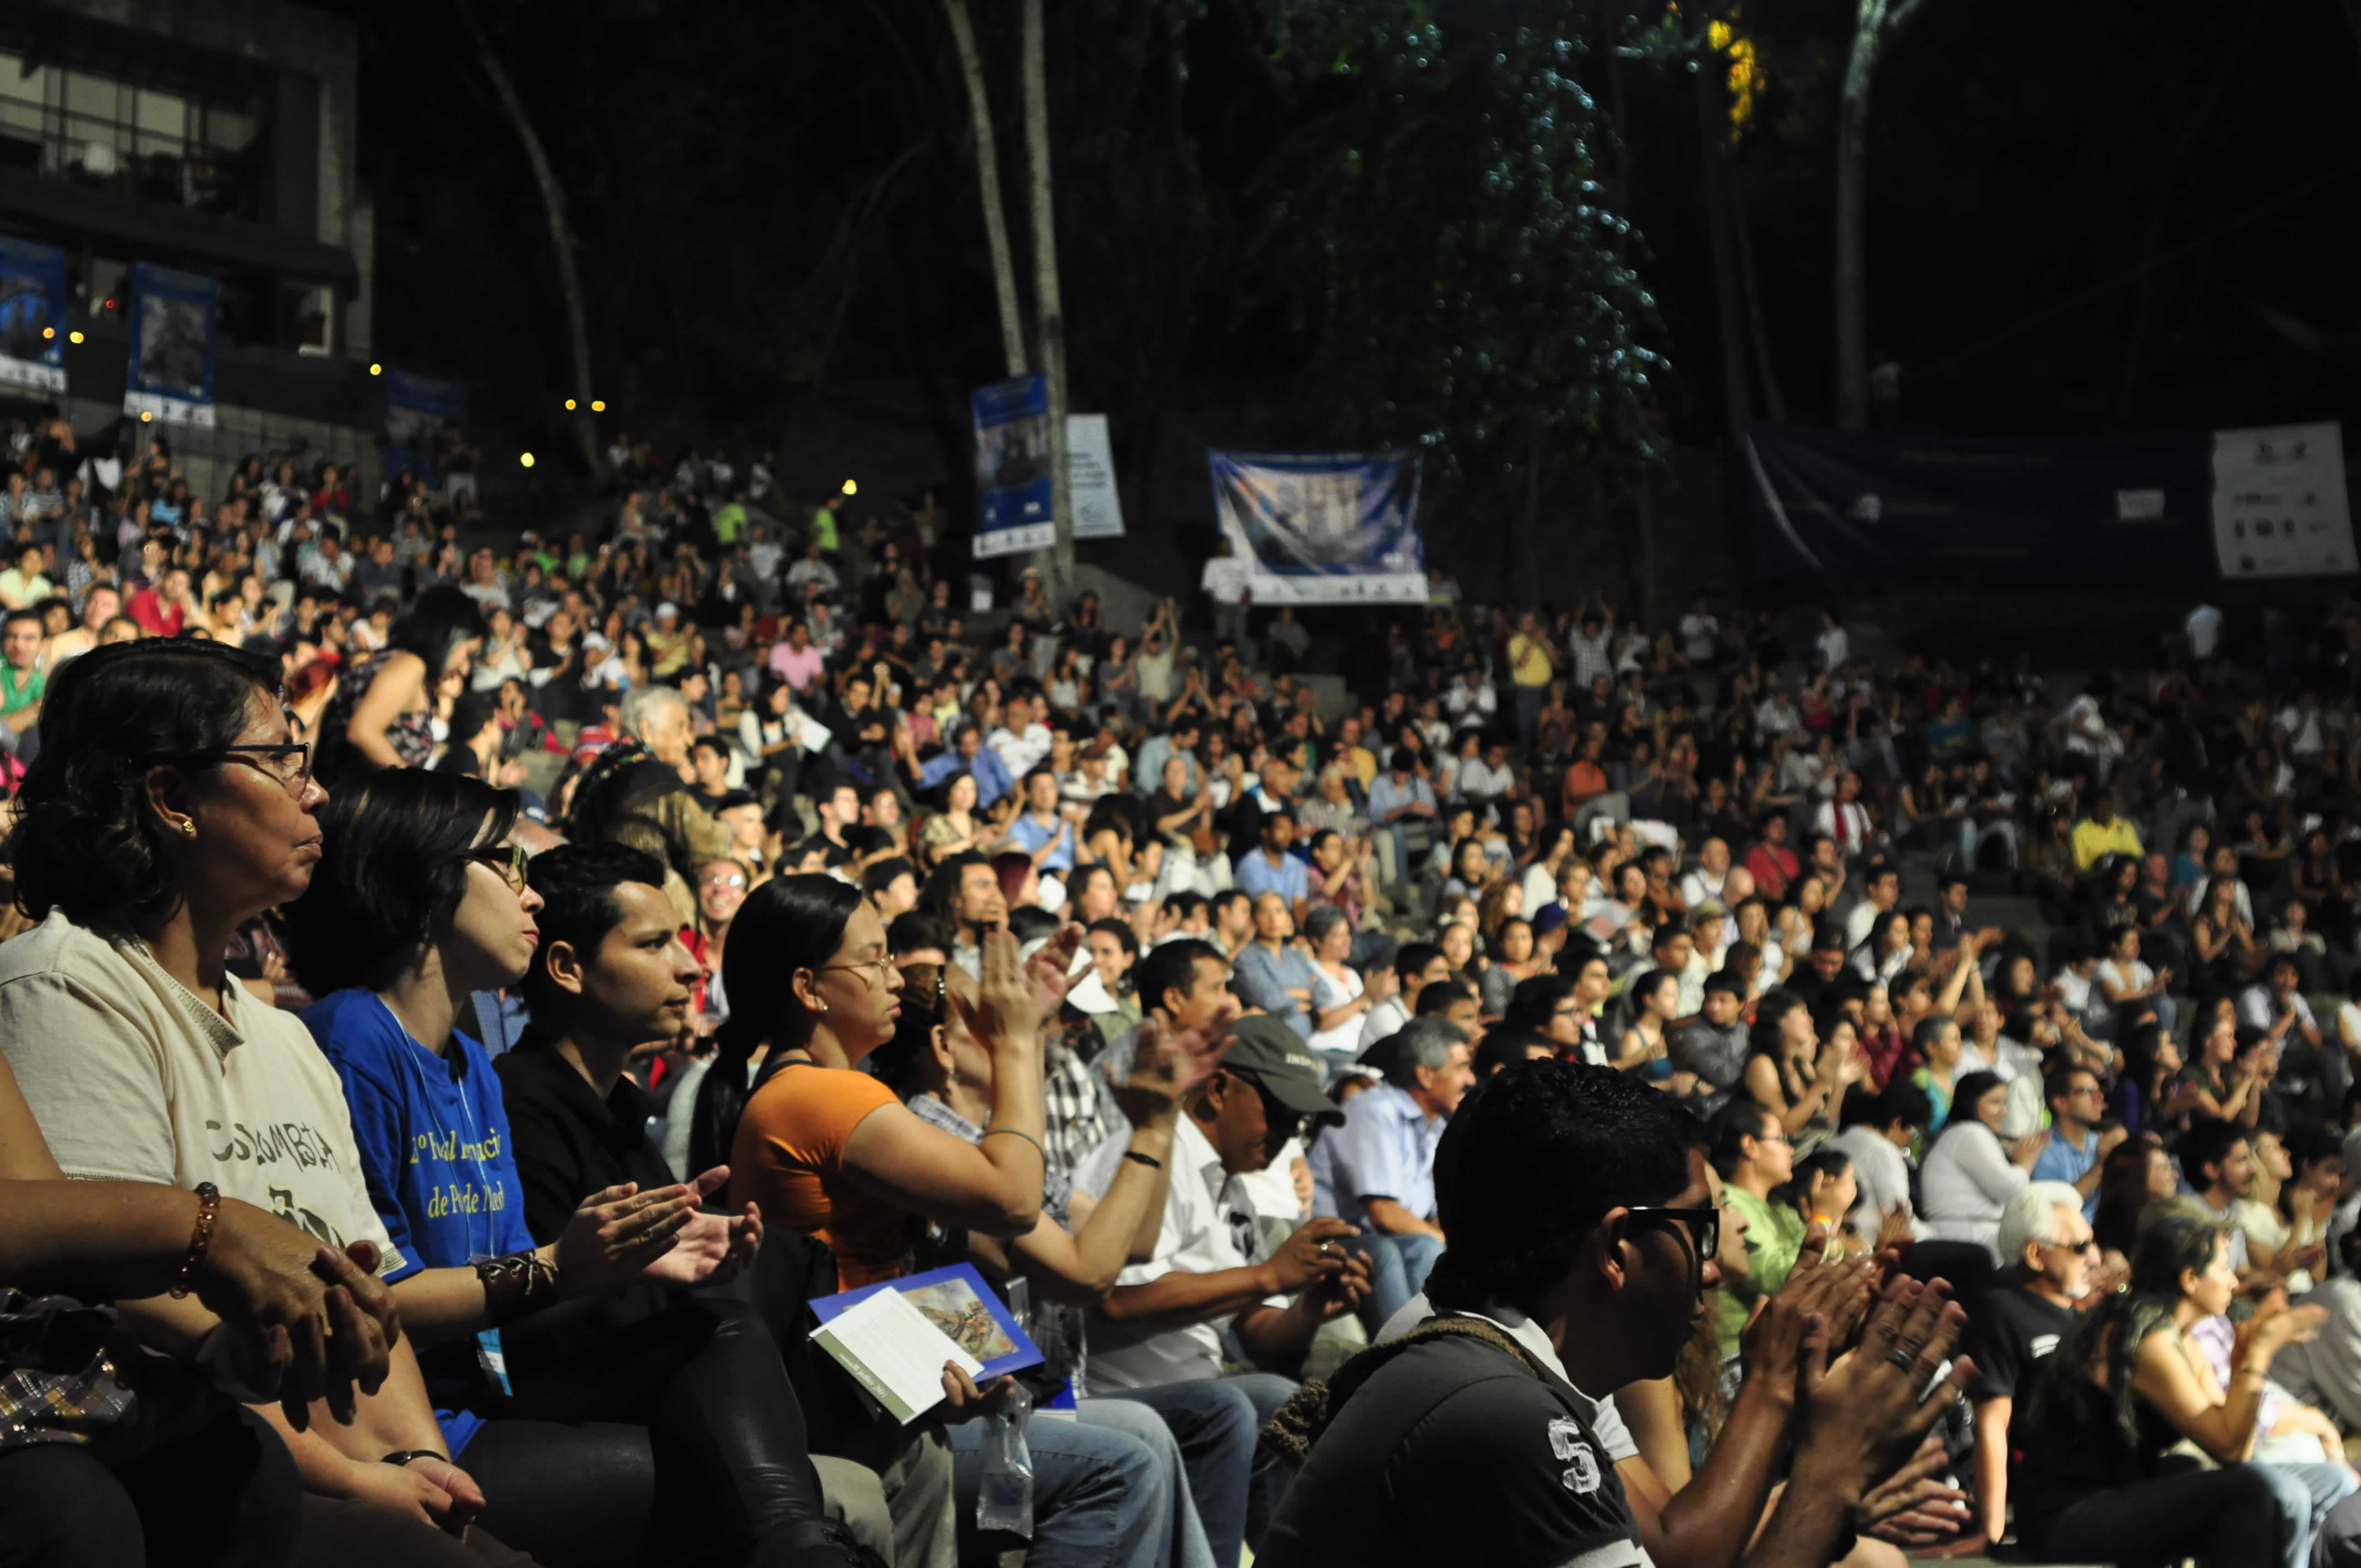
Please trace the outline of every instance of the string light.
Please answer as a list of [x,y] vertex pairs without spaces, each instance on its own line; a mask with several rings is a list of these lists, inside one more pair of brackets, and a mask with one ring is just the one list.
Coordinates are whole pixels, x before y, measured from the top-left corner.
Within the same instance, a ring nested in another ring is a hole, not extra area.
[[590,406],[593,412],[604,412],[607,409],[604,401],[600,400],[593,400]]
[[71,330],[69,334],[70,344],[80,345],[85,341],[84,334],[79,330]]
[[380,363],[371,363],[368,367],[368,374],[373,377],[381,376],[383,367]]
[[54,327],[44,327],[41,335],[45,340],[53,339],[56,335]]
[[520,462],[522,466],[529,469],[534,466],[535,460],[533,454],[528,451],[521,454]]
[[576,399],[569,398],[565,400],[565,407],[567,411],[575,411],[577,406]]
[[849,497],[856,495],[858,491],[857,481],[851,478],[847,478],[841,486],[841,493]]

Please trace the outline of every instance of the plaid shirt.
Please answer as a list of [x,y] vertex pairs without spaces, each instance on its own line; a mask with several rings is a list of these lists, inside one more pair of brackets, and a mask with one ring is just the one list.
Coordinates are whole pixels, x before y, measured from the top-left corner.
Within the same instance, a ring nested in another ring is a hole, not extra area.
[[1103,1142],[1129,1124],[1115,1102],[1112,1090],[1095,1065],[1104,1043],[1096,1025],[1085,1017],[1063,1025],[1060,1033],[1044,1042],[1045,1157],[1050,1172],[1061,1181],[1070,1182],[1076,1168]]
[[[1043,1355],[1047,1376],[1071,1379],[1079,1394],[1082,1383],[1085,1354],[1083,1312],[1079,1307],[1059,1303],[1036,1291],[1023,1325]],[[908,1108],[920,1119],[972,1144],[980,1144],[984,1132],[933,1094],[919,1094],[907,1101]],[[1070,1209],[1072,1184],[1069,1175],[1052,1167],[1044,1172],[1042,1212],[1062,1228],[1071,1230]]]

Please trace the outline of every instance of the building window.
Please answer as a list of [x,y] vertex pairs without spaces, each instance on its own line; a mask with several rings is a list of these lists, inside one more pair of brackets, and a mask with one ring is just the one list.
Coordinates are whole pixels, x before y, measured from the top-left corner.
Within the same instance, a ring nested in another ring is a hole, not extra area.
[[259,218],[263,165],[262,125],[254,106],[209,102],[64,67],[27,64],[20,57],[0,50],[0,166],[23,168],[149,201],[248,219]]

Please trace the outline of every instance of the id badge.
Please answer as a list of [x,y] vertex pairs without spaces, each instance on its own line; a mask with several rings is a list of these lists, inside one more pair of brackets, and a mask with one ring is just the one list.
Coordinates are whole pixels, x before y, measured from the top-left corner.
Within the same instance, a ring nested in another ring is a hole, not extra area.
[[512,1397],[513,1391],[506,1370],[500,1330],[489,1329],[476,1333],[477,1354],[479,1365],[486,1377],[502,1397]]

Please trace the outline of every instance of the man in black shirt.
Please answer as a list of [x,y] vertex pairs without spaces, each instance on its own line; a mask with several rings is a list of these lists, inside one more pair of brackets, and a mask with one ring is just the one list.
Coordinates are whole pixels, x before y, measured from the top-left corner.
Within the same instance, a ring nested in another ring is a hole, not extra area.
[[2004,1281],[1985,1296],[1972,1355],[1978,1374],[1970,1389],[1976,1437],[1974,1472],[1977,1516],[1990,1542],[1998,1543],[2005,1534],[2010,1421],[2021,1390],[2028,1392],[2037,1364],[2048,1357],[2076,1321],[2075,1303],[2084,1296],[2093,1236],[2074,1188],[2059,1181],[2031,1182],[2012,1197],[2003,1212],[1997,1247],[2009,1266]]
[[[1488,1568],[1619,1568],[1651,1561],[1616,1471],[1577,1392],[1668,1376],[1705,1310],[1704,1288],[1718,1283],[1718,1211],[1696,1121],[1657,1091],[1609,1069],[1534,1060],[1507,1067],[1464,1099],[1436,1152],[1437,1216],[1453,1241],[1428,1283],[1441,1317],[1348,1363],[1323,1391],[1307,1390],[1279,1414],[1278,1441],[1304,1460],[1257,1554],[1265,1568],[1334,1563],[1479,1563]],[[1843,1555],[1850,1511],[1930,1427],[1973,1368],[1935,1377],[1966,1319],[1939,1291],[1896,1279],[1871,1316],[1861,1349],[1832,1372],[1794,1375],[1800,1334],[1759,1342],[1752,1376],[1799,1389],[1802,1422],[1788,1489],[1752,1552],[1744,1549],[1770,1486],[1770,1463],[1719,1466],[1719,1444],[1675,1530],[1706,1561],[1743,1561],[1752,1568],[1803,1568]],[[1856,1308],[1867,1280],[1854,1266],[1825,1277]]]

